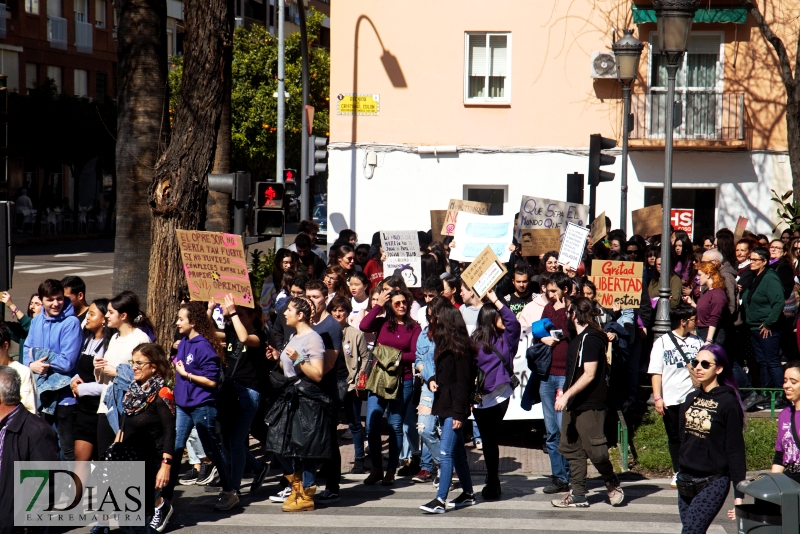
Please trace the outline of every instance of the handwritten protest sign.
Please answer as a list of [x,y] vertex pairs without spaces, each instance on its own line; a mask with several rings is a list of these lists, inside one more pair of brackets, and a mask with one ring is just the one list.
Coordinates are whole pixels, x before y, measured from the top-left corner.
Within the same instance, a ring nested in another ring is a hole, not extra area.
[[517,235],[518,240],[523,231],[530,229],[541,229],[558,228],[563,235],[567,229],[567,223],[571,222],[582,226],[587,223],[589,207],[585,205],[523,195],[521,204],[519,225]]
[[521,243],[522,256],[538,256],[547,252],[559,250],[561,243],[560,230],[556,228],[554,229],[528,230],[522,232]]
[[639,262],[600,260],[593,260],[591,281],[597,286],[597,293],[596,300],[602,306],[610,309],[615,301],[619,303],[622,309],[639,308],[642,291],[643,264]]
[[431,226],[432,241],[443,241],[443,236],[441,232],[442,227],[443,227],[447,212],[447,210],[430,210]]
[[507,270],[494,253],[491,246],[487,246],[464,271],[461,276],[463,281],[471,288],[480,299],[503,277]]
[[488,215],[490,204],[479,202],[454,199],[450,199],[446,216],[440,232],[444,236],[450,236],[454,235],[458,215],[458,211],[482,215]]
[[408,287],[420,287],[422,277],[419,239],[416,231],[381,231],[380,235],[382,247],[387,259],[384,263],[384,272],[386,276],[396,273],[401,275]]
[[455,230],[454,239],[455,247],[451,246],[450,258],[456,261],[473,262],[487,245],[491,247],[497,257],[504,262],[508,261],[510,254],[509,247],[513,241],[514,214],[498,216],[477,215],[473,213],[459,212],[458,217],[458,224]]
[[581,262],[588,235],[590,230],[583,226],[579,226],[573,223],[568,223],[568,227],[561,244],[558,260],[559,265],[569,265],[572,270],[576,270]]
[[661,205],[655,205],[632,211],[631,215],[634,233],[646,237],[662,234],[662,219],[663,209]]
[[254,307],[252,293],[242,241],[239,235],[211,232],[176,230],[183,265],[191,300],[196,301],[208,301],[213,298],[219,300],[229,293],[233,295],[235,304],[250,308]]
[[599,216],[595,218],[591,225],[590,240],[592,244],[594,244],[603,239],[607,232],[606,231],[607,229],[605,221],[606,217],[605,212],[602,212]]
[[746,217],[739,216],[735,229],[734,234],[734,242],[738,242],[742,237],[746,228],[748,221]]

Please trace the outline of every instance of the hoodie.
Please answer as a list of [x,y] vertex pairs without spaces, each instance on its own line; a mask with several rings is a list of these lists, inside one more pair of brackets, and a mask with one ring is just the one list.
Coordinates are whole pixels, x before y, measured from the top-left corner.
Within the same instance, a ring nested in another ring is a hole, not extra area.
[[544,309],[549,302],[545,294],[541,294],[535,296],[523,309],[518,318],[520,324],[522,328],[530,328],[531,325],[542,318],[542,314]]
[[[75,316],[73,305],[70,300],[65,298],[63,309],[58,316],[52,317],[44,310],[32,320],[28,335],[21,350],[23,363],[28,367],[32,363],[31,348],[46,348],[57,355],[50,362],[50,368],[57,373],[71,376],[75,375],[83,337],[79,321]],[[60,391],[57,398],[57,403],[65,405],[77,404],[67,385]]]
[[[178,352],[174,362],[182,361],[188,374],[204,377],[215,382],[220,380],[221,361],[211,344],[202,335],[198,335],[193,338],[184,337],[178,347]],[[215,403],[217,388],[208,388],[189,381],[176,373],[174,392],[176,406],[183,408],[192,408]]]
[[503,322],[505,329],[501,335],[494,338],[491,343],[502,356],[503,361],[492,351],[487,351],[480,344],[476,362],[477,366],[485,372],[485,380],[482,394],[490,393],[500,385],[511,383],[511,379],[506,369],[506,365],[513,371],[515,357],[517,353],[521,332],[521,327],[513,311],[508,306],[502,306],[498,311]]
[[737,484],[745,479],[746,467],[741,405],[734,390],[727,386],[718,386],[707,392],[701,389],[689,394],[679,408],[679,437],[681,441],[679,452],[680,471],[698,477],[717,475],[728,475],[733,485],[735,498],[743,498],[743,493],[736,489]]

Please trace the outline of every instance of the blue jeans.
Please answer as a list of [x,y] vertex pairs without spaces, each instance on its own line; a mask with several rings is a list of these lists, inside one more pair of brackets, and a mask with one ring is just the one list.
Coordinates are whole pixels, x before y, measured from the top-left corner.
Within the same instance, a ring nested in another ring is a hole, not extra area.
[[201,463],[201,459],[205,457],[205,453],[200,442],[196,429],[193,429],[190,434],[187,441],[187,452],[190,465],[194,466]]
[[421,470],[434,471],[434,465],[438,466],[440,462],[440,440],[437,428],[437,416],[430,414],[418,414],[417,419],[417,430],[422,442],[421,464],[420,466]]
[[475,443],[479,441],[482,441],[481,438],[480,430],[478,426],[477,421],[473,420],[472,422],[473,436],[473,443]]
[[403,387],[404,399],[403,438],[402,459],[408,459],[414,454],[419,454],[419,436],[416,429],[417,419],[417,413],[416,406],[413,405],[414,389],[414,380],[406,380]]
[[[223,492],[232,489],[230,482],[231,476],[227,459],[219,441],[215,426],[217,413],[216,407],[211,405],[204,405],[191,408],[176,407],[176,438],[174,458],[181,458],[184,449],[193,427],[197,429],[198,435],[206,453],[217,468]],[[175,462],[171,471],[177,476],[180,462]],[[172,491],[165,491],[165,498],[171,501]],[[174,486],[170,480],[170,485],[167,489],[171,490]]]
[[262,466],[249,450],[248,438],[251,424],[260,403],[260,392],[250,389],[234,381],[234,385],[238,396],[238,409],[233,413],[227,414],[222,422],[222,437],[224,446],[230,454],[230,482],[233,489],[239,490],[245,466],[246,464],[256,475]]
[[360,398],[356,395],[355,391],[350,391],[345,398],[344,407],[345,416],[352,435],[354,450],[354,460],[363,460],[365,456],[365,429],[361,422],[361,408],[362,402]]
[[759,367],[761,384],[764,387],[781,388],[783,383],[783,370],[780,357],[781,337],[781,331],[773,331],[771,336],[767,338],[762,337],[759,330],[750,330],[751,341]]
[[442,423],[442,434],[440,442],[440,454],[441,462],[439,475],[440,475],[437,497],[441,502],[446,502],[452,478],[453,467],[458,476],[464,492],[472,494],[473,490],[464,442],[463,427],[453,431],[453,418],[446,418]]
[[381,442],[381,430],[383,413],[387,411],[387,418],[390,428],[390,435],[388,440],[389,450],[389,457],[387,469],[392,470],[397,468],[399,457],[403,444],[403,424],[405,417],[406,407],[405,396],[411,396],[411,381],[404,381],[404,386],[397,398],[393,400],[387,400],[370,393],[368,399],[367,416],[368,438],[373,469],[378,470],[382,465]]
[[547,379],[540,382],[539,391],[542,403],[542,407],[546,431],[546,448],[550,460],[552,476],[566,483],[569,479],[569,464],[559,451],[562,417],[561,413],[555,411],[554,406],[557,389],[563,389],[566,376],[558,376],[550,375]]
[[300,459],[294,458],[292,461],[295,473],[302,471],[302,480],[303,488],[308,488],[316,485],[317,461],[314,459]]

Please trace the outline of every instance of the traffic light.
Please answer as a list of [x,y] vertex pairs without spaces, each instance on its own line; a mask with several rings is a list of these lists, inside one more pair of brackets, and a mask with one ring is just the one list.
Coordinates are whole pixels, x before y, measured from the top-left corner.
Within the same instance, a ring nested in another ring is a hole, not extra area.
[[294,169],[284,169],[283,173],[284,185],[284,192],[285,196],[296,196],[296,181],[297,171]]
[[616,161],[616,157],[604,154],[600,151],[614,148],[617,144],[616,140],[612,139],[604,138],[599,134],[591,134],[590,139],[588,182],[590,186],[596,186],[602,182],[613,181],[614,177],[614,173],[606,171],[600,169],[601,166],[611,165]]
[[8,100],[7,75],[0,75],[0,182],[5,182],[8,180],[7,167],[8,140]]
[[[276,182],[257,182],[256,187],[254,219],[255,234],[258,236],[267,237],[279,236],[283,235],[284,225],[284,214],[283,209],[285,193],[285,184]],[[284,178],[286,177],[287,171],[284,171]]]
[[308,176],[312,176],[327,171],[327,158],[328,154],[327,150],[328,138],[326,137],[309,136],[308,141],[308,163],[307,167],[308,171]]

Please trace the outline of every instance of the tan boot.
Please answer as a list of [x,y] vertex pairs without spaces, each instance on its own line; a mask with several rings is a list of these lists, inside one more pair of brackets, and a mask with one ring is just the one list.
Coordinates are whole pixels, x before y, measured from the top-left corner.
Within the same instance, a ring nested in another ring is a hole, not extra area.
[[284,502],[284,506],[287,503],[294,503],[297,499],[298,493],[302,488],[302,473],[295,473],[286,477],[291,484],[292,489],[291,493]]
[[313,511],[315,509],[314,502],[314,497],[317,487],[313,486],[306,488],[302,488],[302,483],[300,483],[300,488],[297,494],[296,500],[291,502],[287,499],[282,508],[282,511],[287,512]]

